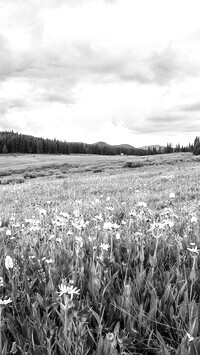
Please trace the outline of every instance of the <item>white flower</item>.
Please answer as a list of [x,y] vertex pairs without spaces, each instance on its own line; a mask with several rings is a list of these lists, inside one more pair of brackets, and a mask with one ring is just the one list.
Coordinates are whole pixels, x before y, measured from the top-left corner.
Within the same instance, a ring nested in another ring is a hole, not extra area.
[[3,287],[4,283],[3,281],[3,277],[0,276],[0,287]]
[[6,300],[0,300],[0,306],[5,305],[6,305],[12,302],[12,300],[10,298]]
[[137,205],[139,207],[147,207],[147,203],[143,202],[138,202]]
[[189,342],[193,341],[194,339],[193,335],[192,337],[187,331],[186,335],[187,334]]
[[116,239],[119,240],[120,238],[120,233],[118,231],[116,234]]
[[76,236],[75,239],[77,244],[82,248],[83,246],[83,238],[79,236]]
[[169,221],[166,223],[170,226],[168,227],[173,227],[174,226],[174,222],[173,221]]
[[164,220],[164,224],[167,225],[172,228],[174,226],[174,222],[170,220]]
[[106,199],[107,203],[108,202],[110,201],[110,197],[109,195]]
[[113,229],[117,229],[120,228],[120,225],[116,224],[118,223],[113,223],[112,226]]
[[101,245],[100,246],[102,250],[104,250],[109,251],[107,250],[111,247],[110,246],[109,244],[101,243]]
[[59,295],[62,296],[63,294],[67,294],[71,296],[72,299],[74,294],[75,294],[79,295],[80,291],[81,290],[76,288],[78,287],[68,286],[62,283],[59,287],[60,291]]
[[106,230],[112,230],[112,223],[110,222],[105,222],[103,226],[103,229]]
[[6,232],[6,236],[11,236],[11,230],[7,230]]
[[5,259],[5,266],[7,270],[14,268],[13,267],[13,260],[12,259],[8,254]]
[[40,208],[39,213],[41,216],[46,216],[47,213],[45,209],[41,209]]
[[129,214],[130,217],[136,217],[137,215],[137,213],[136,212],[132,210]]
[[169,198],[175,198],[175,195],[172,191],[169,195]]
[[70,216],[68,213],[64,212],[60,212],[60,215],[64,217],[65,218],[69,218]]
[[47,259],[44,261],[48,264],[54,263],[54,260],[52,259]]
[[197,223],[197,217],[195,216],[194,215],[191,219],[191,223]]
[[[199,254],[199,250],[197,248],[197,244],[195,247],[191,248],[186,248],[192,253],[193,255],[193,253],[198,255]],[[192,243],[191,242],[191,244],[192,244]]]
[[50,235],[49,240],[51,240],[55,238],[55,235],[51,234],[53,235]]
[[102,213],[101,213],[98,215],[94,216],[94,218],[100,221],[102,221],[103,220],[102,215]]

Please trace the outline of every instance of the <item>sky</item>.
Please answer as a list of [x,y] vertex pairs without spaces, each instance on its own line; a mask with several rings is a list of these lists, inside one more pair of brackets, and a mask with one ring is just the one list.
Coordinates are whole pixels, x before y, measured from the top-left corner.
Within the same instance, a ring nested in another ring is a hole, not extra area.
[[199,19],[200,9],[200,0],[0,0],[0,130],[11,130],[46,138],[55,138],[68,141],[80,141],[88,143],[103,141],[112,144],[130,144],[136,147],[153,144],[165,145],[168,143],[186,145],[193,142],[195,137],[200,134],[200,23]]

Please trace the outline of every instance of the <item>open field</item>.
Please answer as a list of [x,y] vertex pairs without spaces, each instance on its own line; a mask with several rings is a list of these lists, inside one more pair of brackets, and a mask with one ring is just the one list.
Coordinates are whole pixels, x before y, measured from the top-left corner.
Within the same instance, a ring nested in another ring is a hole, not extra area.
[[0,354],[34,354],[121,355],[130,354],[183,355],[200,354],[200,280],[199,276],[200,262],[199,258],[200,240],[200,160],[189,153],[145,157],[59,156],[37,156],[0,157],[1,184],[0,189],[0,219],[1,267],[0,282],[1,302],[0,307],[1,313]]

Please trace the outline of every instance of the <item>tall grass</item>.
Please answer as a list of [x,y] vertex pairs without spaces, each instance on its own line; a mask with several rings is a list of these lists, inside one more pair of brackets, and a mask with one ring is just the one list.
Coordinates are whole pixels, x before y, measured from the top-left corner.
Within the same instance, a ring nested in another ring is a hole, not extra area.
[[[133,354],[196,354],[200,353],[199,264],[199,212],[197,184],[198,176],[195,171],[191,173],[190,169],[172,167],[167,166],[163,172],[163,167],[155,171],[153,167],[120,173],[113,175],[85,173],[76,176],[76,182],[72,176],[64,180],[49,178],[28,181],[22,185],[1,187],[1,223],[0,233],[1,253],[0,258],[1,268],[0,289],[1,297],[0,308],[1,322],[0,353],[5,354],[75,354],[79,355],[92,354],[100,355]],[[168,179],[162,179],[163,174],[172,176]]]

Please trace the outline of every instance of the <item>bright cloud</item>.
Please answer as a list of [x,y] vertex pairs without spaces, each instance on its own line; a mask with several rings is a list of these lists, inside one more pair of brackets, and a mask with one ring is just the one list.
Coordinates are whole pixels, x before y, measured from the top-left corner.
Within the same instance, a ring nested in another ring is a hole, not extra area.
[[164,144],[168,142],[186,144],[192,141],[198,133],[198,115],[200,108],[200,102],[198,96],[200,85],[200,32],[199,17],[200,3],[196,0],[187,1],[157,0],[42,0],[38,2],[31,0],[0,0],[0,129],[12,130],[44,137],[91,142],[102,140],[112,143],[127,143],[137,146],[149,144]]

